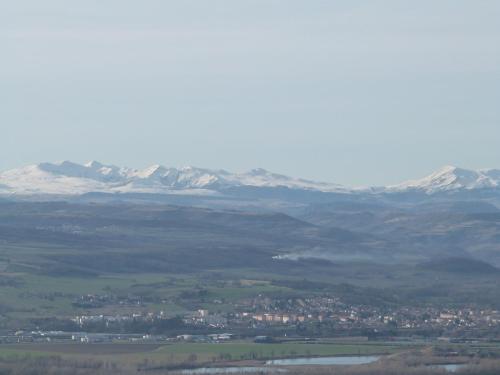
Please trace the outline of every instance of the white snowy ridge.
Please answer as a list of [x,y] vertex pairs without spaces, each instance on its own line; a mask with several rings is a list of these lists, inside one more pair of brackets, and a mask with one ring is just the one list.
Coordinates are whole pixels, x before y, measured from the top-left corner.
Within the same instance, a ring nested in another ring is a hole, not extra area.
[[329,192],[346,192],[345,188],[336,184],[322,183],[289,177],[283,175],[272,173],[263,169],[255,169],[245,173],[238,174],[220,170],[214,170],[191,167],[178,168],[168,168],[157,164],[141,170],[105,165],[95,161],[82,165],[68,161],[57,163],[42,163],[0,173],[0,194],[29,195],[51,194],[58,195],[79,195],[92,192],[119,193],[196,194],[216,194],[220,189],[245,186],[256,187],[286,187],[291,189],[310,190]]
[[428,176],[421,179],[408,181],[398,185],[386,187],[386,192],[394,192],[417,191],[423,192],[430,194],[441,192],[446,192],[464,190],[473,190],[489,188],[498,188],[500,185],[500,170],[492,169],[471,170],[459,168],[454,166],[446,166]]
[[349,188],[338,184],[312,181],[269,172],[263,169],[255,169],[245,173],[232,173],[222,170],[214,170],[191,167],[173,168],[156,165],[141,170],[101,164],[95,161],[82,165],[68,161],[57,163],[42,163],[0,173],[0,195],[79,195],[92,192],[115,193],[139,193],[205,195],[216,195],[225,189],[237,187],[283,187],[298,190],[344,193],[379,193],[422,192],[427,194],[500,187],[500,170],[470,170],[449,166],[444,167],[424,178],[405,182],[398,185],[376,188]]

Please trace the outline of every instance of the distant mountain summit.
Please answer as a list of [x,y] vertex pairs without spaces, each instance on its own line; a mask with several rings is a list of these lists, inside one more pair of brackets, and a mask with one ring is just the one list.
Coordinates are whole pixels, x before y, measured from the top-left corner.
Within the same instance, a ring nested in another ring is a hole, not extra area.
[[201,195],[220,195],[231,189],[240,188],[283,188],[295,191],[366,195],[409,193],[433,195],[439,193],[448,193],[489,189],[496,189],[500,192],[500,170],[469,170],[451,166],[444,167],[426,177],[392,186],[375,188],[351,188],[333,183],[319,182],[282,175],[259,168],[243,173],[233,173],[223,170],[217,170],[192,167],[175,168],[158,165],[153,165],[144,169],[135,169],[103,164],[95,160],[82,165],[68,161],[57,163],[42,163],[0,173],[0,194],[14,196],[49,195],[75,196],[90,193],[123,193]]
[[453,166],[446,166],[426,177],[416,180],[408,181],[398,185],[389,187],[385,190],[394,192],[401,191],[421,191],[430,194],[441,192],[445,192],[463,190],[470,190],[488,188],[498,188],[500,185],[500,170],[469,170],[460,168]]

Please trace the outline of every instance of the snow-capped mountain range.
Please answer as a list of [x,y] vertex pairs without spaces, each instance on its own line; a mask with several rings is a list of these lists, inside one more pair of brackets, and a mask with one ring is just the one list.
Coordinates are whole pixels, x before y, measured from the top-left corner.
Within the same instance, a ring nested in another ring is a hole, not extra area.
[[95,161],[82,165],[67,161],[59,163],[42,163],[0,173],[0,193],[20,195],[38,195],[43,194],[66,195],[78,195],[93,192],[118,193],[191,194],[197,195],[204,194],[215,194],[219,191],[227,188],[244,186],[261,187],[286,187],[291,189],[312,190],[328,192],[344,192],[348,190],[339,185],[293,178],[269,172],[263,169],[255,169],[246,173],[236,174],[221,170],[212,170],[192,167],[176,168],[169,168],[159,165],[154,165],[144,169],[133,169],[101,164]]
[[222,170],[214,170],[191,167],[177,168],[168,168],[157,164],[144,169],[136,169],[105,165],[95,161],[82,165],[67,161],[59,163],[42,163],[0,173],[0,194],[14,196],[45,195],[79,195],[92,192],[111,193],[138,193],[204,195],[217,195],[226,189],[238,187],[264,187],[269,188],[284,187],[295,190],[316,191],[334,193],[366,193],[375,194],[386,193],[417,192],[429,194],[480,189],[497,189],[500,185],[500,170],[469,170],[447,166],[422,179],[409,181],[398,185],[374,188],[351,188],[332,183],[318,182],[285,176],[260,169],[255,169],[245,173],[232,173]]

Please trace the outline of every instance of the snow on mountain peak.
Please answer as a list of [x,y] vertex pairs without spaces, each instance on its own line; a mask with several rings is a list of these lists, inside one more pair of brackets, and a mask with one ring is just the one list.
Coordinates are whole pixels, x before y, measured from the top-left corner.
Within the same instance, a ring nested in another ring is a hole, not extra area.
[[76,195],[91,192],[108,192],[177,193],[189,191],[206,193],[210,191],[214,193],[224,188],[243,186],[268,187],[286,187],[292,189],[299,189],[334,192],[345,192],[348,190],[336,184],[321,183],[288,177],[280,174],[275,174],[263,169],[255,169],[245,173],[231,173],[224,170],[215,170],[199,168],[190,166],[181,168],[168,168],[158,164],[142,169],[121,168],[113,165],[106,165],[96,161],[92,161],[82,165],[68,161],[54,163],[43,163],[0,173],[0,184],[4,190],[17,194],[49,194]]
[[420,191],[430,194],[438,192],[442,192],[462,190],[468,190],[484,188],[494,188],[500,185],[500,173],[495,173],[498,171],[492,170],[487,171],[481,170],[469,170],[449,165],[443,167],[429,175],[421,179],[407,181],[397,185],[388,187],[386,190],[390,192],[399,191],[409,191],[413,190]]
[[90,161],[86,163],[85,162],[84,167],[92,169],[100,169],[106,166],[97,161]]
[[146,179],[149,178],[160,177],[164,174],[166,173],[167,169],[160,165],[156,164],[141,170],[137,171],[134,175],[140,178]]
[[171,168],[156,164],[144,169],[134,169],[102,164],[94,160],[83,165],[68,161],[56,163],[42,163],[0,173],[0,193],[26,195],[43,194],[76,195],[92,192],[119,193],[123,192],[134,193],[177,194],[220,194],[227,188],[245,186],[275,188],[279,187],[300,190],[342,193],[372,193],[423,192],[429,194],[444,192],[500,187],[500,170],[491,169],[477,170],[464,169],[453,166],[445,166],[424,178],[408,181],[398,185],[381,188],[353,189],[330,183],[318,182],[276,174],[261,168],[254,169],[244,173],[231,173],[224,170],[216,170],[193,167]]

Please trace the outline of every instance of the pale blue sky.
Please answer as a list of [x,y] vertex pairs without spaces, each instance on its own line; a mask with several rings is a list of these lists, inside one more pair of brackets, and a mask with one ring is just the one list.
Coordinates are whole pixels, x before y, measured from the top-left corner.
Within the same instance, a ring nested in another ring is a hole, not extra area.
[[0,4],[0,170],[41,161],[73,160],[79,162],[95,159],[108,163],[140,167],[155,163],[173,166],[192,165],[238,171],[259,167],[291,175],[352,185],[385,184],[421,176],[447,163],[470,168],[500,167],[500,2],[496,0],[343,1],[295,0],[15,0]]

